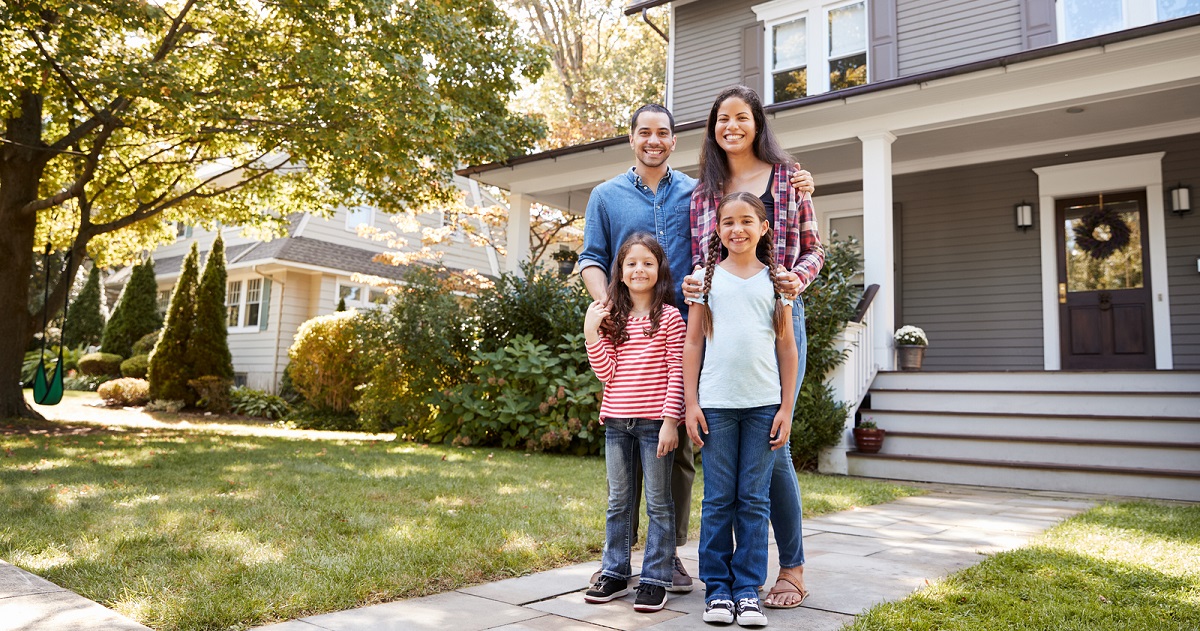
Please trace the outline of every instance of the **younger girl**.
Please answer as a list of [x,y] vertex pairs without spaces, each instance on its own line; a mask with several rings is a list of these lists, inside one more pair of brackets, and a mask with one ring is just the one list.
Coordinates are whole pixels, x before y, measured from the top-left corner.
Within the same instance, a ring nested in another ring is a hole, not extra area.
[[[705,621],[754,626],[767,624],[756,595],[766,579],[769,512],[769,489],[773,460],[771,439],[784,439],[789,434],[797,371],[797,353],[791,323],[791,305],[775,290],[775,241],[762,201],[753,194],[741,192],[727,195],[718,204],[716,229],[708,238],[702,302],[690,305],[684,356],[686,420],[689,437],[703,449],[704,492],[700,541],[700,577],[706,586]],[[728,256],[717,265],[723,246]]]
[[673,287],[663,249],[652,235],[643,232],[633,234],[618,248],[608,290],[609,306],[597,300],[588,307],[584,325],[589,362],[598,378],[605,383],[599,421],[606,425],[606,459],[609,494],[601,575],[584,597],[588,603],[604,603],[627,594],[631,574],[630,549],[635,536],[631,526],[638,503],[635,491],[639,465],[643,473],[648,523],[648,534],[634,609],[643,613],[661,610],[667,602],[666,588],[671,587],[675,549],[673,502],[671,493],[672,453],[678,443],[678,427],[683,411],[682,355],[685,326],[677,308],[673,306]]

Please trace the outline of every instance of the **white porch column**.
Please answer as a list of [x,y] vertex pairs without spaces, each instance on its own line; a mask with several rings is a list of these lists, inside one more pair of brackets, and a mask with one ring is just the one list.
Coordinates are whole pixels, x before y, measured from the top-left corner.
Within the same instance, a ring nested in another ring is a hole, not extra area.
[[520,263],[528,261],[530,257],[530,220],[531,200],[528,196],[515,192],[510,194],[508,223],[506,233],[506,242],[507,250],[505,266],[505,272],[520,274]]
[[892,183],[892,144],[897,138],[889,132],[882,131],[859,136],[862,143],[863,167],[863,224],[864,280],[866,285],[878,284],[871,334],[875,358],[880,370],[894,369],[893,334],[895,327],[895,264]]

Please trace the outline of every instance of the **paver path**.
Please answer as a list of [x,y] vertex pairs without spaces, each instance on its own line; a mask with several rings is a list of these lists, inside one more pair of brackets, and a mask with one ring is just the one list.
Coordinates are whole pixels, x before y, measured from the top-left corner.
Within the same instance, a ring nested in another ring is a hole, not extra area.
[[[1018,547],[1061,520],[1092,507],[1100,497],[1062,493],[929,485],[930,494],[805,520],[806,585],[812,594],[799,609],[766,611],[770,629],[816,631],[837,629],[874,604],[900,599],[936,579],[979,562],[984,555]],[[672,594],[665,610],[652,614],[635,613],[632,607],[633,594],[606,604],[594,605],[583,602],[583,593],[598,563],[591,562],[435,595],[311,617],[257,628],[261,631],[548,631],[672,630],[718,628],[702,622],[703,584],[688,594]],[[692,575],[697,575],[697,550],[694,542],[678,551]],[[775,577],[777,566],[769,568],[769,578]]]

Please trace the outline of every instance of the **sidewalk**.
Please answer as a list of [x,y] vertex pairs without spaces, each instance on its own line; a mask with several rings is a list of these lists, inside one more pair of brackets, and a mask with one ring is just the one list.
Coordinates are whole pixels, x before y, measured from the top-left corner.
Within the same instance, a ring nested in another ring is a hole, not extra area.
[[[900,599],[931,581],[974,564],[988,554],[1016,548],[1059,521],[1087,509],[1103,498],[1064,493],[918,484],[931,490],[928,495],[804,520],[805,582],[811,594],[800,608],[789,610],[766,609],[770,629],[816,631],[833,630],[853,621],[855,615],[877,603]],[[580,631],[643,630],[666,631],[720,627],[702,622],[703,586],[697,579],[695,590],[688,594],[672,594],[665,610],[652,614],[635,613],[632,607],[633,594],[604,605],[585,604],[582,594],[599,563],[591,562],[432,596],[326,614],[260,627],[256,631]],[[697,575],[697,550],[694,542],[678,551],[693,578]],[[768,583],[772,583],[778,566],[771,566]]]

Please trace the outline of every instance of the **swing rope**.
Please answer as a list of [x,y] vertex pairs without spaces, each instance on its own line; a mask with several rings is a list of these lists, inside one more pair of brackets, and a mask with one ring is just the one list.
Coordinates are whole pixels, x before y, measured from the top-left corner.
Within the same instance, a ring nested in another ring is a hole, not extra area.
[[[64,388],[64,344],[70,297],[70,288],[65,294],[57,361],[53,373],[48,377],[45,362],[48,339],[47,329],[49,324],[50,308],[49,302],[50,292],[50,257],[52,245],[48,240],[44,254],[45,280],[43,306],[43,318],[42,341],[39,364],[35,374],[33,386],[34,402],[39,405],[52,406],[61,402]],[[71,282],[72,255],[69,248],[66,255],[65,267],[59,282]]]

